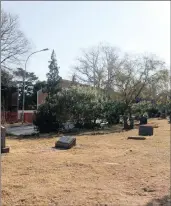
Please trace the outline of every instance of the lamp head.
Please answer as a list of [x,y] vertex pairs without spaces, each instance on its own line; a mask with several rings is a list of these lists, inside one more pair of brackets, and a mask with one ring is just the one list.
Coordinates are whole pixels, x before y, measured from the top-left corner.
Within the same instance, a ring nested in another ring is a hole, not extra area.
[[46,51],[50,49],[46,48],[41,51]]

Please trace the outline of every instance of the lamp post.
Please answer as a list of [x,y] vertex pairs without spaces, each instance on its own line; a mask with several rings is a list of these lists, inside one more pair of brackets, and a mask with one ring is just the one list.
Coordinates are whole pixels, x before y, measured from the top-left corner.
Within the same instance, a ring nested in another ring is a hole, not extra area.
[[41,49],[43,50],[36,51],[30,54],[27,58],[25,62],[25,67],[23,79],[23,100],[22,104],[23,102],[22,107],[22,125],[24,122],[24,112],[25,98],[25,83],[26,73],[26,69],[27,63],[30,57],[34,54],[45,51],[50,50],[47,48],[45,49]]

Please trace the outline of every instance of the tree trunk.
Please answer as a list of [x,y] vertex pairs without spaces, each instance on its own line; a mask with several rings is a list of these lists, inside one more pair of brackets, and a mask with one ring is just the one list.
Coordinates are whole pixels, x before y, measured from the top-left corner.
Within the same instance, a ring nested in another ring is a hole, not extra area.
[[127,123],[128,118],[125,114],[123,118],[124,124],[124,128],[125,130],[129,129],[128,121]]
[[129,119],[133,118],[132,117],[132,111],[131,106],[129,106],[128,111],[129,115]]

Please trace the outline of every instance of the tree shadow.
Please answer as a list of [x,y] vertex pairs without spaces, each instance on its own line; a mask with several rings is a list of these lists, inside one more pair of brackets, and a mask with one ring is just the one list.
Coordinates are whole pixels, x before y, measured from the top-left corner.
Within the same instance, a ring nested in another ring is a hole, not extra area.
[[[14,136],[16,135],[10,135],[9,133],[8,137],[9,139],[24,140],[29,140],[44,139],[48,139],[56,137],[60,137],[64,135],[65,136],[87,136],[104,135],[118,133],[120,133],[126,131],[128,131],[123,129],[123,125],[121,124],[116,124],[102,129],[98,128],[92,129],[77,129],[73,131],[72,130],[68,131],[57,132],[45,133],[36,134],[24,135]],[[134,129],[138,129],[139,125],[140,124],[135,124]]]
[[153,199],[144,206],[171,206],[171,196],[169,195],[165,195],[167,196],[163,196],[160,200],[159,198],[157,199]]

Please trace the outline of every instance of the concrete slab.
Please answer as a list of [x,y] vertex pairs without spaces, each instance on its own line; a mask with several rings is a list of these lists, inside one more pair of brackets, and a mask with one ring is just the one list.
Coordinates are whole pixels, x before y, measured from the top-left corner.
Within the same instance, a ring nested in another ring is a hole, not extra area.
[[6,133],[9,134],[17,136],[22,136],[23,134],[23,136],[36,134],[38,133],[35,129],[34,131],[34,126],[20,126],[16,127],[11,127],[7,128]]

